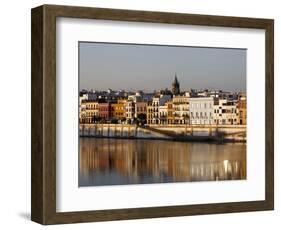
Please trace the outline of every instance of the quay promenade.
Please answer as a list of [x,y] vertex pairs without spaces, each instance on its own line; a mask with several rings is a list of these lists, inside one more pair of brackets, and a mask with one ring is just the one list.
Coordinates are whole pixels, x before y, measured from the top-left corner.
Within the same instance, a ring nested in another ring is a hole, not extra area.
[[246,142],[246,125],[149,125],[141,126],[126,124],[79,124],[79,131],[80,137],[114,138],[133,139],[162,139],[184,141],[210,141],[233,142]]

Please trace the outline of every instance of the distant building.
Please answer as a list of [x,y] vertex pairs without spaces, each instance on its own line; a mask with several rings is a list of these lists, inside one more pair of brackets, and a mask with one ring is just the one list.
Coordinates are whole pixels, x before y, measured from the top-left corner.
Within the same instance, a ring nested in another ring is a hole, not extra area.
[[208,97],[209,96],[209,92],[206,88],[205,90],[201,90],[197,92],[197,96],[200,97]]
[[146,102],[151,101],[154,95],[152,94],[154,93],[145,93],[147,94],[143,94],[142,97],[142,101]]
[[141,95],[137,94],[133,94],[135,95],[130,95],[128,96],[128,100],[130,100],[134,102],[135,104],[137,101],[141,101]]
[[88,94],[86,93],[80,93],[79,99],[79,103],[81,106],[82,101],[88,100]]
[[92,92],[88,92],[88,100],[95,101],[93,100],[97,100],[98,96],[96,93]]
[[211,97],[223,99],[233,100],[237,99],[236,94],[234,94],[230,92],[219,90],[208,90],[207,93],[208,96]]
[[179,95],[180,93],[180,83],[178,81],[177,76],[175,73],[175,78],[173,83],[172,84],[172,91],[173,95]]

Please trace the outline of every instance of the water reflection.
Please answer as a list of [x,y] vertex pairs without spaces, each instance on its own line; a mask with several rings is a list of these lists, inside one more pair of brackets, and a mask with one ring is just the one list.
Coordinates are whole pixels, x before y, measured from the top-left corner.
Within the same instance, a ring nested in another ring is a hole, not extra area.
[[202,181],[246,179],[246,144],[237,143],[221,144],[208,143],[186,142],[180,142],[153,140],[135,140],[117,139],[95,138],[85,138],[80,138],[80,161],[79,186],[117,185],[124,184],[134,184],[153,183],[176,182]]

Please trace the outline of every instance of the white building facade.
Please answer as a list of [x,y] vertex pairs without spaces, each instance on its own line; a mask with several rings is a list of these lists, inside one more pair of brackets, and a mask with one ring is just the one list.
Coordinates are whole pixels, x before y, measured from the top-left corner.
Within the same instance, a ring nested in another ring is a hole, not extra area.
[[195,98],[189,98],[189,114],[190,124],[193,125],[209,125],[214,124],[213,117],[214,111],[213,107],[214,103],[214,98],[212,97],[197,97]]
[[214,124],[223,125],[238,125],[239,123],[239,114],[236,101],[230,101],[226,99],[219,99],[214,101]]
[[168,111],[168,107],[166,102],[164,105],[160,105],[159,108],[159,123],[162,124],[167,124]]
[[[166,104],[171,98],[171,96],[169,95],[162,95],[159,97],[154,97],[153,96],[152,101],[149,102],[147,108],[147,123],[150,124],[164,124],[167,122],[163,120],[167,119],[166,118],[168,113],[168,109]],[[160,117],[160,107],[162,112]]]
[[132,123],[134,119],[135,109],[135,103],[131,100],[129,100],[125,102],[125,111],[126,123],[130,124]]

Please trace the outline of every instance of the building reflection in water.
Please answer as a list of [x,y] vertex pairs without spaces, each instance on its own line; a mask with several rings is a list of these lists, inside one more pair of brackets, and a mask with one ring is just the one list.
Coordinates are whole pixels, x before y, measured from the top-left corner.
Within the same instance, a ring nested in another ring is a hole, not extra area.
[[246,179],[246,144],[238,143],[218,144],[214,143],[180,142],[153,140],[137,140],[115,139],[93,138],[80,138],[80,159],[79,186],[117,185],[126,184],[135,184],[154,183],[177,182],[203,181],[226,180],[235,180]]

